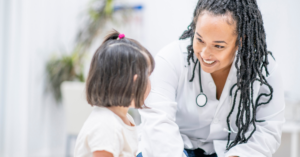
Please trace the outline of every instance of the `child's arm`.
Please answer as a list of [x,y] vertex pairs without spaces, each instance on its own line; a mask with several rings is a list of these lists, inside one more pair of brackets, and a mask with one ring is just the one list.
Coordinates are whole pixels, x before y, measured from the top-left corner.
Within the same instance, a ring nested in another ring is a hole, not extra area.
[[113,157],[113,154],[109,152],[105,151],[96,151],[94,152],[93,153],[93,157]]

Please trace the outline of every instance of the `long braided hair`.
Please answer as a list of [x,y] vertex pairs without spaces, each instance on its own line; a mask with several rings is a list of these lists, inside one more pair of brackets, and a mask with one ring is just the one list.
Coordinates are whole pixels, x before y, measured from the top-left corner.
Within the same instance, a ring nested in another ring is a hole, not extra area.
[[[267,51],[266,36],[263,24],[262,16],[257,4],[256,0],[199,0],[194,12],[194,18],[191,24],[189,25],[187,30],[181,35],[180,39],[191,38],[191,45],[187,46],[188,55],[187,59],[189,66],[191,59],[195,64],[193,75],[190,81],[193,81],[193,78],[198,60],[194,58],[193,41],[198,17],[204,10],[215,15],[225,15],[229,12],[236,24],[236,28],[237,38],[236,43],[238,46],[238,51],[236,55],[236,62],[234,63],[237,70],[237,83],[233,85],[230,91],[230,97],[233,93],[233,89],[235,89],[232,107],[227,117],[228,136],[227,151],[238,144],[246,143],[251,137],[256,130],[256,123],[263,122],[265,120],[256,120],[256,114],[257,108],[262,105],[267,104],[271,101],[273,94],[273,88],[268,83],[263,73],[264,69],[267,77],[269,74],[267,66],[269,64],[268,59],[268,53],[272,56],[271,52]],[[253,97],[253,85],[255,81],[259,81],[261,85],[266,85],[269,89],[271,93],[261,93],[254,102]],[[230,138],[232,130],[230,126],[230,118],[237,103],[238,107],[238,110],[235,123],[238,129],[235,139],[230,143]],[[251,125],[254,128],[248,136],[245,135]],[[266,102],[259,101],[262,96],[269,97]],[[237,94],[240,90],[240,97],[239,102],[236,103]]]

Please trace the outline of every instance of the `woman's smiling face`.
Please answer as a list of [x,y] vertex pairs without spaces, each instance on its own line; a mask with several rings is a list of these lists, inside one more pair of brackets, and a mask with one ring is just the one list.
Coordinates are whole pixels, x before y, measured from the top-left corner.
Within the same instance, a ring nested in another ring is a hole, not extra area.
[[220,71],[230,68],[234,60],[235,54],[238,48],[236,44],[237,37],[236,28],[236,23],[230,14],[225,15],[221,16],[212,14],[206,11],[205,11],[199,15],[196,25],[196,28],[194,36],[193,45],[194,52],[200,62],[202,69],[206,72],[211,74]]

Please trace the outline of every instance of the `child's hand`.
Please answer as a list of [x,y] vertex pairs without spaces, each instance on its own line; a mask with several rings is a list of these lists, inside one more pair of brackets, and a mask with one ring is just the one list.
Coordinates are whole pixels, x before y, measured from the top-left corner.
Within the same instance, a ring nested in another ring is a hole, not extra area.
[[94,152],[93,153],[93,157],[113,157],[113,154],[109,152],[105,151],[96,151]]

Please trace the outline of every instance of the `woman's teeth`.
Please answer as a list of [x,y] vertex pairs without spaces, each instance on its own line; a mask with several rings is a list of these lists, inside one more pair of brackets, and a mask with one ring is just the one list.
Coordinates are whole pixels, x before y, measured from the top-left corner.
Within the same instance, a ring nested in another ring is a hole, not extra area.
[[216,61],[206,61],[204,58],[203,60],[204,62],[208,64],[211,64],[215,62]]

